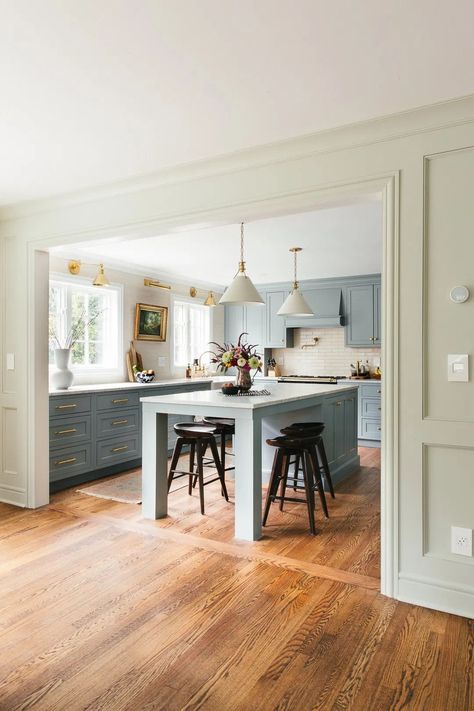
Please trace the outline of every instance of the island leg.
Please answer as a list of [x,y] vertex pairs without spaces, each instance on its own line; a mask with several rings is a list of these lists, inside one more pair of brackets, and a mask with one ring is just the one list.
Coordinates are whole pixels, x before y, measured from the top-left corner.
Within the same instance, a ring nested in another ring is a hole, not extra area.
[[145,405],[143,409],[142,448],[142,513],[144,518],[153,519],[167,517],[167,500],[168,496],[167,485],[168,414],[157,413]]
[[235,538],[252,541],[261,538],[262,532],[262,423],[260,417],[252,418],[244,418],[236,417],[235,422]]

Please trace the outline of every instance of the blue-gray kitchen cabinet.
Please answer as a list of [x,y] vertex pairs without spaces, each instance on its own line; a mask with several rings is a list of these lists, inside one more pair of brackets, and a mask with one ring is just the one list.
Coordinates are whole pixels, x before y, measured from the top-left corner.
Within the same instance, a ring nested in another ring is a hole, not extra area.
[[348,286],[346,292],[346,313],[347,322],[345,332],[347,346],[356,347],[375,347],[380,346],[381,336],[380,332],[381,288],[380,283],[365,284]]

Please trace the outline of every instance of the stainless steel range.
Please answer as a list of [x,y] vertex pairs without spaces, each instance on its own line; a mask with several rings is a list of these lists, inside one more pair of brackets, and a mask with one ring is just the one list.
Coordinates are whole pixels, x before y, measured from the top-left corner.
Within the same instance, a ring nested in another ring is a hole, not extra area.
[[298,375],[290,375],[286,376],[282,376],[278,378],[278,382],[292,382],[322,384],[337,384],[339,380],[343,380],[347,379],[347,376],[320,375],[316,376]]

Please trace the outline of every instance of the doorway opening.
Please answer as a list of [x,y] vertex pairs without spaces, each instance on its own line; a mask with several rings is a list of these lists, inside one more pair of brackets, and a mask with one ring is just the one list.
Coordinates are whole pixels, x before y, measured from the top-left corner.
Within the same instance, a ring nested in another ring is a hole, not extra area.
[[[379,574],[378,568],[380,559],[382,560],[382,591],[391,594],[393,582],[394,543],[393,538],[393,519],[394,501],[387,492],[393,488],[393,480],[394,450],[392,446],[397,433],[392,427],[391,436],[391,442],[387,442],[386,438],[388,422],[386,414],[388,410],[392,413],[389,419],[393,425],[394,404],[393,399],[393,385],[395,372],[394,365],[394,340],[392,331],[394,326],[394,299],[393,292],[395,263],[393,262],[395,250],[393,242],[393,227],[392,223],[394,192],[393,182],[389,181],[384,183],[382,192],[378,192],[380,211],[380,226],[379,239],[383,247],[380,251],[380,263],[381,287],[380,294],[384,293],[384,298],[380,300],[384,305],[384,318],[382,318],[381,334],[382,348],[378,363],[368,363],[372,368],[382,366],[383,377],[383,399],[381,392],[376,394],[379,398],[379,404],[364,402],[366,419],[361,426],[365,427],[365,436],[368,431],[375,432],[369,428],[374,426],[378,428],[379,435],[372,440],[368,440],[361,437],[359,441],[362,468],[354,481],[354,486],[346,495],[341,494],[338,498],[336,490],[336,498],[338,509],[334,509],[328,521],[328,526],[335,521],[337,515],[340,521],[339,534],[333,535],[330,553],[328,548],[324,554],[320,551],[313,560],[300,554],[305,546],[298,545],[296,541],[294,547],[295,560],[300,560],[300,563],[321,564],[321,560],[326,560],[328,569],[332,566],[337,570],[344,571],[367,578],[377,579]],[[52,270],[61,271],[60,262],[67,266],[67,262],[72,256],[72,252],[84,262],[102,260],[106,265],[106,270],[112,277],[111,281],[117,280],[115,274],[120,272],[119,260],[111,261],[108,267],[105,253],[100,254],[101,246],[110,245],[110,241],[97,240],[93,242],[79,244],[72,239],[64,244],[60,250],[55,250],[50,255]],[[142,273],[131,274],[129,267],[128,272],[129,279],[137,279],[143,283],[146,273],[148,277],[160,276],[162,282],[168,281],[176,284],[178,291],[181,290],[181,299],[190,301],[196,298],[191,295],[191,287],[202,291],[201,298],[203,302],[207,292],[213,287],[216,292],[220,284],[202,279],[196,268],[196,277],[191,285],[187,274],[184,278],[178,279],[168,272],[159,272],[144,266]],[[360,526],[359,530],[366,529],[368,534],[365,543],[361,540],[359,553],[351,559],[353,551],[350,543],[345,554],[342,536],[350,530],[354,531],[354,519],[358,518]],[[380,476],[375,473],[382,467],[382,551],[380,555],[376,545],[379,529],[379,512],[378,507],[374,506],[374,501],[380,502],[380,496],[377,492],[377,486],[380,482]],[[232,520],[232,515],[227,523],[219,515],[216,519],[216,526],[209,540],[222,541],[224,536],[223,529],[227,529],[231,540]],[[284,538],[276,532],[278,527],[276,523],[272,528],[275,532],[276,547],[271,552],[270,537],[260,542],[261,548],[265,547],[274,555],[281,555],[285,547],[281,548]],[[158,363],[161,358],[161,367],[165,368],[167,358],[170,378],[176,377],[176,371],[172,372],[171,361],[174,356],[169,349],[165,354],[163,350],[161,355],[154,351]],[[290,507],[287,514],[288,518],[282,526],[291,532],[293,526],[296,535],[299,523],[295,513],[295,507]],[[175,502],[180,510],[188,511],[191,518],[195,515],[189,508],[189,503],[182,492],[176,495]],[[305,363],[309,362],[308,353],[311,348],[302,348],[306,344],[303,338],[320,338],[320,336],[300,333],[298,342],[301,353],[305,353]],[[211,334],[225,334],[225,323],[212,323]],[[287,368],[290,357],[285,351],[282,364],[287,375],[304,373],[290,373]],[[124,294],[124,320],[130,317],[130,306]],[[363,355],[354,359],[361,365],[366,365],[368,351],[362,351]],[[307,212],[291,213],[288,206],[280,211],[286,216],[298,214],[303,215],[311,211],[308,206]],[[218,227],[224,220],[223,215],[215,217],[214,229],[218,232]],[[173,233],[173,239],[176,244],[185,232]],[[378,419],[371,416],[370,406],[377,407]],[[335,205],[345,204],[342,195],[338,195]],[[381,451],[376,445],[379,437],[383,437],[383,446]],[[387,536],[386,524],[389,520],[392,526],[392,532]],[[369,399],[373,397],[372,393],[361,393],[359,397]],[[68,493],[55,494],[64,502]],[[362,204],[364,201],[359,195],[354,204]],[[217,498],[215,505],[219,510],[222,502]],[[317,375],[326,374],[344,375],[344,373],[313,373]],[[220,251],[213,251],[212,253],[214,261]],[[391,273],[387,276],[387,263],[390,263]],[[180,255],[183,251],[178,247],[174,253]],[[252,274],[253,281],[258,284],[260,280]],[[279,279],[275,279],[271,282],[267,281],[267,285],[277,283]],[[124,345],[127,337],[124,327],[123,341]],[[270,218],[266,216],[261,216],[262,223]],[[364,382],[361,387],[369,387],[369,382]],[[365,497],[364,505],[360,506],[360,500]],[[194,532],[200,536],[199,526]],[[390,447],[390,455],[387,457],[387,447]],[[358,509],[357,518],[353,513],[356,508]],[[167,307],[172,308],[172,298]],[[113,508],[121,505],[117,504],[110,504]],[[325,210],[337,208],[326,206]],[[153,369],[159,372],[160,365]],[[256,216],[249,225],[257,221]],[[119,243],[112,247],[116,251]],[[183,502],[179,504],[179,497],[183,498]],[[370,353],[373,358],[378,358],[374,354]],[[370,199],[374,199],[372,190]],[[109,379],[109,383],[118,381]],[[374,480],[369,484],[370,476]],[[327,525],[320,518],[321,524]],[[375,384],[378,391],[382,389]],[[83,382],[85,389],[88,384]],[[359,428],[358,435],[363,431]],[[314,195],[312,206],[314,210]],[[323,337],[329,340],[329,335]],[[322,543],[322,536],[318,539]],[[161,377],[162,382],[166,376]],[[137,298],[136,303],[141,303]],[[386,408],[389,401],[390,407]],[[163,229],[159,230],[163,235]],[[373,531],[378,532],[374,536]],[[301,280],[306,278],[302,275]],[[251,266],[249,260],[249,271]],[[337,501],[339,497],[341,504]],[[363,196],[367,198],[367,193]],[[357,363],[352,364],[357,367]],[[387,293],[389,297],[387,302]]]

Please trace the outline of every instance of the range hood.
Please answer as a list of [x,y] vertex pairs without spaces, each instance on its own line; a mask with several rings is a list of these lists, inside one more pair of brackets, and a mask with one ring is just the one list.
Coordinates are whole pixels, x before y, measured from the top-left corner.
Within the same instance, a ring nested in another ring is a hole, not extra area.
[[342,320],[342,290],[338,287],[317,287],[319,288],[301,290],[304,297],[314,314],[314,316],[308,317],[303,317],[299,316],[295,317],[287,316],[285,325],[289,328],[331,328],[343,325]]

